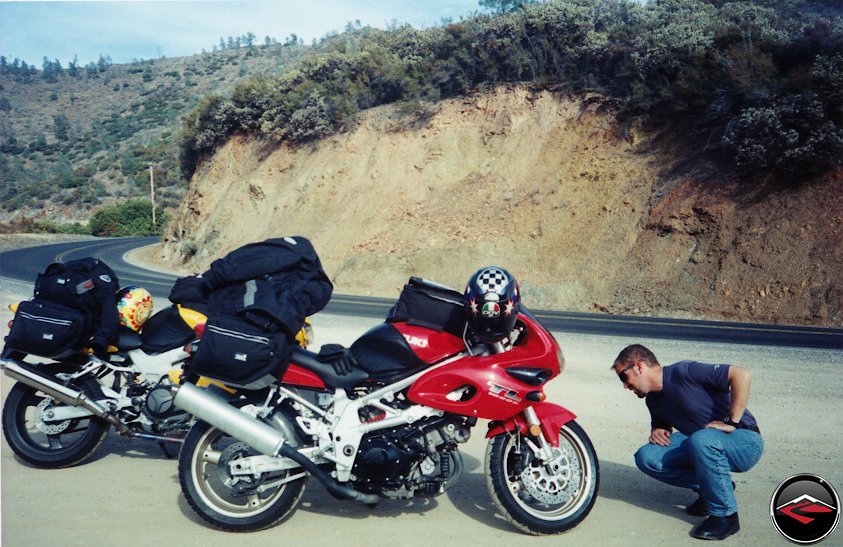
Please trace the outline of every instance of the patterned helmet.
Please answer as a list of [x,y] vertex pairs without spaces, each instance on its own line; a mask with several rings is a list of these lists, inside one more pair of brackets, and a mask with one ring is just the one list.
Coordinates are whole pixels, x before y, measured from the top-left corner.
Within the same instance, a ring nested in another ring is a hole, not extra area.
[[509,336],[515,324],[520,308],[520,293],[517,281],[507,270],[497,267],[486,267],[479,270],[472,275],[469,281],[464,294],[464,303],[468,317],[468,323],[475,334],[483,343],[495,343]]
[[120,324],[129,328],[134,331],[139,331],[148,318],[152,315],[153,307],[153,301],[152,296],[146,289],[135,286],[127,286],[117,291],[116,296],[116,301]]

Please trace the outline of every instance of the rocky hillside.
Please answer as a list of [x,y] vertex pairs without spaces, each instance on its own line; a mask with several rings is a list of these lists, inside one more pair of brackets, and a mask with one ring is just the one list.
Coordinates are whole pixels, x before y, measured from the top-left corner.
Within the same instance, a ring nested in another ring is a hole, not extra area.
[[291,43],[234,48],[171,59],[162,58],[115,65],[101,57],[99,65],[71,68],[53,67],[52,71],[25,71],[5,58],[0,59],[0,222],[30,220],[63,223],[74,221],[87,222],[97,209],[134,198],[149,196],[149,166],[153,165],[157,204],[163,208],[175,207],[184,196],[185,184],[179,169],[178,140],[182,115],[189,112],[208,94],[230,92],[237,83],[250,76],[277,73],[289,69],[308,47]]
[[241,244],[284,235],[304,235],[313,241],[338,292],[395,297],[409,275],[419,275],[460,288],[474,269],[492,263],[507,267],[521,280],[528,305],[541,308],[795,324],[843,326],[843,174],[838,170],[821,183],[785,189],[721,179],[698,166],[688,167],[687,156],[665,147],[664,140],[635,128],[621,128],[600,97],[567,97],[515,87],[502,87],[487,93],[443,102],[421,127],[408,122],[391,106],[366,111],[355,130],[301,147],[271,147],[260,141],[235,137],[198,167],[159,254],[164,264],[187,273],[203,271],[211,261]]

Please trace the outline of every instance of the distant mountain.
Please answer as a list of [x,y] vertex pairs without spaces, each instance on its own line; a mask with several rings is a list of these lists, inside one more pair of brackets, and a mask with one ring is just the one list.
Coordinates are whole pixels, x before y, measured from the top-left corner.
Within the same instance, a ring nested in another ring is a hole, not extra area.
[[176,208],[185,193],[186,183],[179,170],[177,141],[182,115],[192,110],[206,94],[228,94],[240,80],[261,74],[280,73],[291,67],[308,47],[294,40],[279,44],[232,48],[180,58],[144,60],[128,64],[112,64],[107,56],[84,67],[45,62],[41,71],[17,60],[0,59],[0,221],[28,218],[58,222],[87,220],[94,209],[130,198],[149,197],[149,166],[152,165],[158,207]]

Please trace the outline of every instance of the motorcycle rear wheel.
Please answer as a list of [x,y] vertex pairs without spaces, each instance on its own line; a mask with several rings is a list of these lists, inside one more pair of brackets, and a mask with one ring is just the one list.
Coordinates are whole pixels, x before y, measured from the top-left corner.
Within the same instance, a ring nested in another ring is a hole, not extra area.
[[258,452],[204,421],[197,421],[190,430],[180,451],[179,460],[179,478],[182,491],[192,509],[204,520],[218,529],[233,532],[245,532],[261,530],[277,524],[292,514],[305,490],[306,476],[284,484],[268,487],[263,493],[259,489],[262,484],[284,478],[302,470],[286,471],[257,479],[243,478],[238,482],[229,474],[227,463]]
[[599,465],[593,445],[581,427],[573,420],[559,428],[560,446],[556,449],[561,456],[557,473],[549,473],[533,454],[532,450],[525,442],[525,437],[519,434],[501,434],[490,440],[486,453],[485,462],[488,490],[496,506],[515,527],[533,535],[562,533],[576,526],[588,515],[596,500],[599,483]]
[[[109,427],[107,423],[93,416],[72,419],[59,422],[49,422],[41,419],[52,407],[65,405],[36,389],[25,384],[17,383],[11,389],[4,404],[2,419],[4,434],[9,445],[20,458],[33,466],[41,468],[60,468],[73,466],[86,459],[97,450],[104,440]],[[97,382],[92,377],[79,381],[79,387],[94,399],[99,391]]]

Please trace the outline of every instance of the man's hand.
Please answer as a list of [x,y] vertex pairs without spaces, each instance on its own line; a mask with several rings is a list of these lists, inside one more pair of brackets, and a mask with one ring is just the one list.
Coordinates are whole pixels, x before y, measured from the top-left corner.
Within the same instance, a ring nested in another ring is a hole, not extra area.
[[649,439],[650,443],[665,447],[670,445],[670,431],[662,428],[654,428],[651,432]]
[[711,421],[703,427],[707,428],[716,429],[728,433],[733,433],[736,429],[733,425],[728,425],[721,421]]

